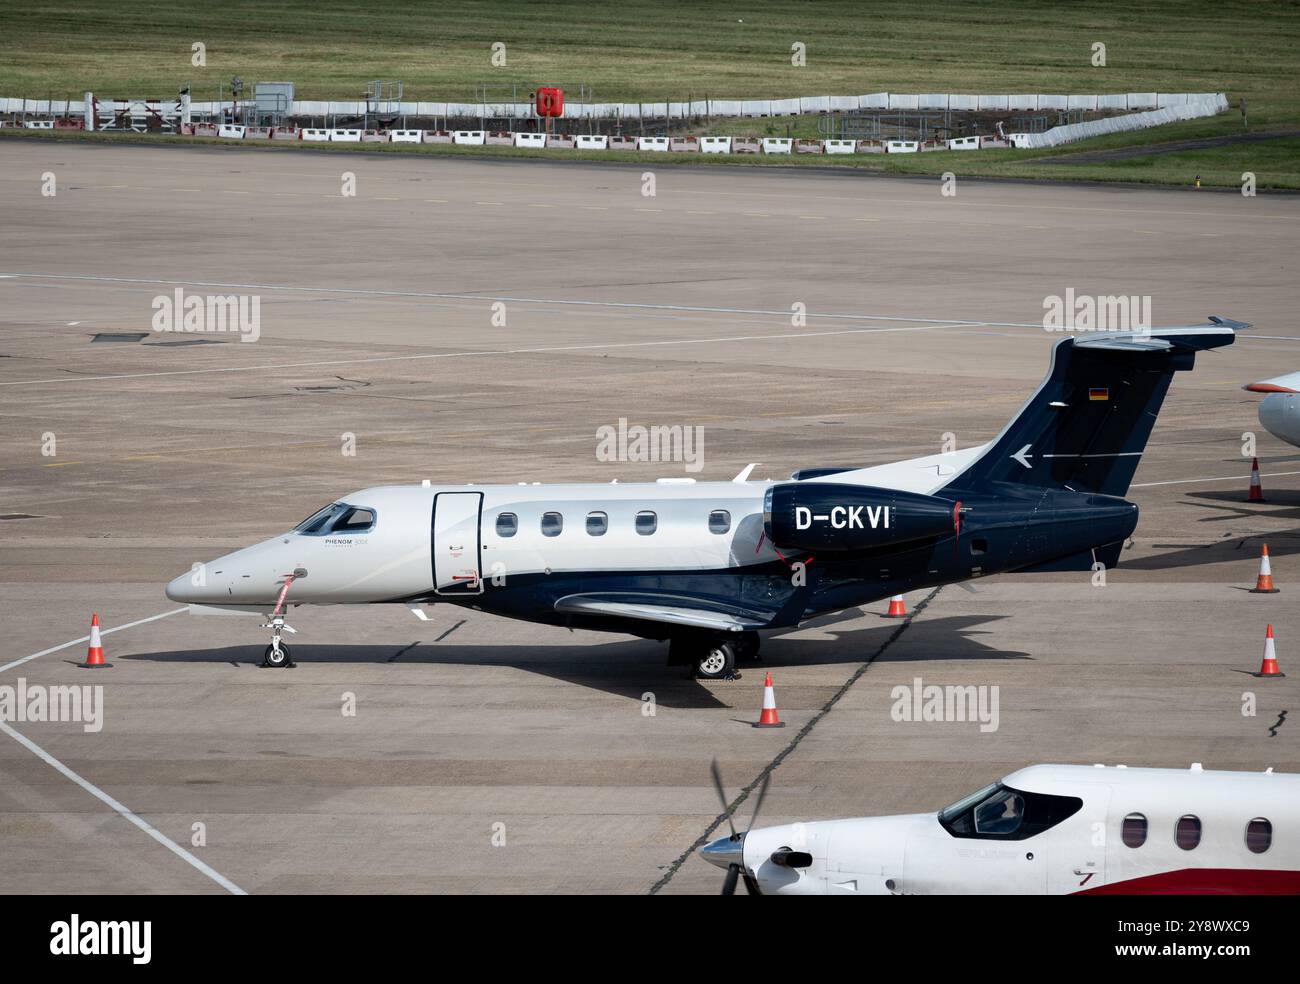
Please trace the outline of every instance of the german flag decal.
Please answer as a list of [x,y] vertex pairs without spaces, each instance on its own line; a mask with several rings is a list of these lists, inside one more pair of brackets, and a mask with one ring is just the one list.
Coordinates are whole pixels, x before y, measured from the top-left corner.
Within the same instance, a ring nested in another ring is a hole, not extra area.
[[1088,397],[1090,401],[1109,401],[1109,391],[1108,387],[1090,387],[1088,393]]

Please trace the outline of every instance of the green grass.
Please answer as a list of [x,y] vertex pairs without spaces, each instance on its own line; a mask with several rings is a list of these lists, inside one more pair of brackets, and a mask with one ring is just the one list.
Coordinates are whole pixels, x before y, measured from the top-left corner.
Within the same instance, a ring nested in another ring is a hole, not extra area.
[[[156,4],[132,0],[35,1],[0,18],[0,95],[76,99],[87,89],[105,97],[170,97],[189,83],[197,99],[212,98],[228,78],[293,80],[300,99],[359,98],[368,79],[402,79],[407,100],[472,101],[479,83],[590,85],[597,101],[643,101],[894,92],[1027,92],[1222,91],[1248,99],[1252,129],[1300,129],[1300,5],[1239,0],[1189,4],[1180,0],[1013,3],[1008,0],[940,0],[930,3],[753,2],[745,5],[630,0],[617,4],[464,0],[446,4],[398,0],[376,5],[344,5],[333,0]],[[1037,164],[1038,153],[933,154],[857,161],[854,166],[886,170],[1180,183],[1190,176],[1236,185],[1243,169],[1257,172],[1261,187],[1300,187],[1293,140],[1084,165]],[[1241,131],[1236,111],[1216,118],[1095,140],[1056,149],[1051,155]],[[814,118],[714,122],[711,131],[815,136]],[[490,45],[497,40],[507,44],[507,67],[490,65]],[[190,66],[190,44],[207,44],[207,68]],[[790,65],[790,44],[807,44],[807,66]],[[1107,67],[1091,67],[1091,45],[1107,45]]]

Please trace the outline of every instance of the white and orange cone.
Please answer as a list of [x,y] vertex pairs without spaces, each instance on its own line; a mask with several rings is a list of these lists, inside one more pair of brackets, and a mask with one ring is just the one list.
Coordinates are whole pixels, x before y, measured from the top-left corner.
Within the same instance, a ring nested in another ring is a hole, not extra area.
[[1260,566],[1256,585],[1250,593],[1278,593],[1279,589],[1274,587],[1272,579],[1270,559],[1267,544],[1262,546]]
[[98,615],[92,613],[92,620],[86,661],[79,665],[84,668],[108,668],[112,665],[105,661],[101,638]]
[[1247,502],[1265,502],[1262,491],[1259,471],[1258,458],[1253,458]]
[[1271,623],[1266,628],[1266,636],[1264,654],[1259,672],[1252,675],[1261,678],[1278,678],[1286,676],[1279,670],[1276,658],[1274,637]]
[[899,594],[891,597],[889,603],[888,612],[882,617],[891,618],[901,618],[906,617],[907,613],[904,602],[903,595]]
[[763,702],[759,721],[752,727],[761,728],[782,728],[786,725],[779,720],[777,710],[770,670],[765,675]]

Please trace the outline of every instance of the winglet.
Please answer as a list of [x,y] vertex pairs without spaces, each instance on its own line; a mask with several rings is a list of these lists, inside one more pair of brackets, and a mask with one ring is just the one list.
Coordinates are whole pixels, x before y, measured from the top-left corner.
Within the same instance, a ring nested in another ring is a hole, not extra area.
[[1208,320],[1217,325],[1235,330],[1243,330],[1251,328],[1253,324],[1233,320],[1211,315]]
[[759,463],[750,463],[739,473],[735,477],[732,481],[736,483],[744,483],[748,481],[751,474]]

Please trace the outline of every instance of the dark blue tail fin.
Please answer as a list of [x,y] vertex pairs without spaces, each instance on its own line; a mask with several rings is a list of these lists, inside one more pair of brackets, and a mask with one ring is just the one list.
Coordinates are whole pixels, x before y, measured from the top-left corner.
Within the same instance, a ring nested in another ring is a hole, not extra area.
[[1196,351],[1233,344],[1236,332],[1250,325],[1212,317],[1208,325],[1158,329],[1128,333],[1099,332],[1064,339],[1054,347],[1048,376],[1032,398],[977,460],[945,487],[948,493],[988,491],[991,483],[1009,483],[1122,496],[1127,492],[1175,371],[1193,369]]

